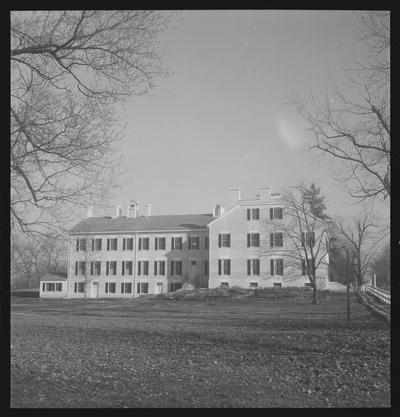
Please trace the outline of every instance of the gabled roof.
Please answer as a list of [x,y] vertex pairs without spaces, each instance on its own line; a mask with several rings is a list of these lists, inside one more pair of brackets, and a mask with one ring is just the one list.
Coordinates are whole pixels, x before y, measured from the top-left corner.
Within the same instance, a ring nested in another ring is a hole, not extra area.
[[140,232],[163,231],[186,231],[207,230],[207,224],[215,218],[210,214],[190,214],[186,215],[165,215],[143,216],[135,218],[131,218],[121,217],[117,218],[101,217],[93,217],[84,219],[71,229],[71,233],[75,234],[90,233],[115,232]]
[[49,272],[45,274],[40,278],[40,281],[65,281],[67,278],[67,273],[61,272]]

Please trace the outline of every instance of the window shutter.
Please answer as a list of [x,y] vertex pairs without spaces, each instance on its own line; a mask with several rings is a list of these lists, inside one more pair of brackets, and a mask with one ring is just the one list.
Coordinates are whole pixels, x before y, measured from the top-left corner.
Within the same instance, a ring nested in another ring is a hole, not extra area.
[[251,275],[251,260],[249,259],[247,259],[247,275]]
[[270,233],[270,247],[273,247],[274,245],[274,237],[273,233]]
[[158,250],[158,239],[156,236],[155,241],[155,250]]
[[270,220],[273,220],[274,216],[273,215],[273,208],[270,208]]
[[251,209],[247,209],[247,218],[248,222],[250,219],[250,213],[251,215],[250,210]]
[[230,247],[231,238],[230,240],[231,237],[230,234],[227,235],[228,247]]
[[122,275],[125,275],[125,261],[122,261]]
[[93,275],[93,270],[94,262],[92,261],[90,265],[90,275]]
[[256,234],[255,235],[255,242],[256,242],[255,246],[257,247],[261,246],[260,245],[259,233],[258,233]]
[[220,258],[218,261],[218,275],[221,275],[221,262],[222,262]]
[[260,275],[260,261],[261,260],[257,259],[253,262],[255,262],[255,273],[256,275]]
[[74,286],[74,291],[76,294],[77,290],[77,284],[75,281]]
[[171,250],[175,249],[174,248],[174,237],[171,237]]
[[123,242],[123,246],[122,250],[125,250],[126,248],[126,240],[124,237],[122,241]]
[[259,220],[259,208],[257,208],[255,209],[256,213],[256,220]]
[[142,248],[142,238],[139,238],[139,250],[143,249]]
[[231,267],[230,269],[231,264],[231,260],[229,258],[227,261],[226,259],[227,265],[227,275],[230,275],[231,271]]
[[141,261],[138,261],[138,275],[141,275]]
[[110,249],[110,240],[111,239],[107,238],[107,251],[111,250]]
[[76,242],[76,251],[79,251],[79,239],[77,239]]
[[247,247],[250,247],[250,234],[247,234]]
[[171,265],[170,263],[171,267],[171,275],[174,275],[174,261],[171,261]]
[[154,275],[157,275],[157,261],[154,261]]
[[107,261],[106,264],[106,275],[109,275],[109,261]]
[[218,247],[221,248],[222,235],[220,233],[218,236]]
[[92,239],[92,241],[91,250],[94,251],[95,249],[95,239]]
[[274,274],[274,261],[272,258],[270,261],[270,275],[273,276]]
[[76,262],[75,265],[75,274],[77,277],[78,273],[78,262]]

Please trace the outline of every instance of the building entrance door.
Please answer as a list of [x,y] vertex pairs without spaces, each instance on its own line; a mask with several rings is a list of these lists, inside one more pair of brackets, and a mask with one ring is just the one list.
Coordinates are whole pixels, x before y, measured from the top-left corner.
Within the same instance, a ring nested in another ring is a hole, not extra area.
[[157,294],[161,294],[163,291],[163,283],[156,283],[155,293]]
[[199,277],[198,264],[197,260],[191,260],[190,262],[189,279],[189,283],[196,286],[196,284],[199,280]]
[[98,282],[93,282],[91,288],[91,298],[98,298],[99,294],[99,287]]

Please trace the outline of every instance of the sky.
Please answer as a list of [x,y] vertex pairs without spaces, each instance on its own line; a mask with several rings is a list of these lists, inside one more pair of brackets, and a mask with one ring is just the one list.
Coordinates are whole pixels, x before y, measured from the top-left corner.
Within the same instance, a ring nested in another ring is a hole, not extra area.
[[292,94],[325,93],[333,81],[343,81],[343,69],[350,65],[354,56],[361,52],[363,47],[357,27],[360,11],[240,11],[181,11],[173,26],[159,36],[162,43],[168,48],[163,60],[170,73],[169,77],[160,79],[157,88],[147,95],[136,97],[121,114],[121,120],[126,123],[125,136],[121,143],[121,151],[125,156],[126,182],[116,190],[114,204],[121,204],[125,216],[127,200],[137,200],[142,208],[149,202],[152,206],[152,214],[212,213],[212,205],[218,203],[227,208],[232,200],[228,188],[241,187],[242,198],[253,198],[258,192],[257,187],[272,186],[273,193],[301,181],[315,181],[325,195],[328,211],[332,215],[351,216],[359,211],[361,207],[349,205],[353,201],[331,178],[328,161],[316,164],[312,156],[302,150],[304,123],[287,103]]

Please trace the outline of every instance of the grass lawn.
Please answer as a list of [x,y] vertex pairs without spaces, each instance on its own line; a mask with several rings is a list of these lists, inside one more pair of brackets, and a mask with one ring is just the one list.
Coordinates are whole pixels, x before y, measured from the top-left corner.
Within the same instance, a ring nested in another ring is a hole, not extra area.
[[11,308],[11,407],[390,407],[390,327],[384,321],[374,316],[352,296],[352,317],[350,323],[346,322],[346,294],[334,292],[315,306],[303,297],[284,299],[250,298],[218,300],[177,300],[146,298],[130,300],[56,300],[13,298]]

